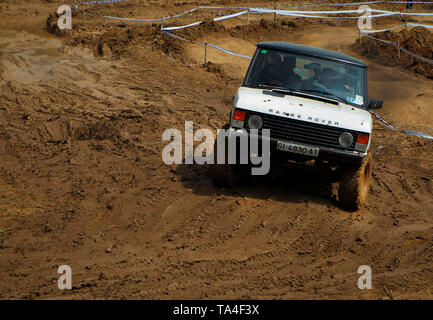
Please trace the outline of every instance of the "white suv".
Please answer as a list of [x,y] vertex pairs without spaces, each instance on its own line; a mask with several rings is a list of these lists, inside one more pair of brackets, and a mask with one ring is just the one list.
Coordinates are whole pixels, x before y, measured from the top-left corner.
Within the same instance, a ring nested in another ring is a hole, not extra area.
[[[312,165],[333,182],[339,182],[338,192],[339,200],[343,205],[352,209],[359,209],[367,198],[372,170],[372,159],[369,149],[371,141],[372,119],[369,109],[376,109],[382,107],[382,101],[368,98],[367,91],[367,67],[363,62],[346,55],[337,52],[285,42],[264,42],[257,45],[257,49],[248,70],[243,84],[238,90],[230,116],[230,123],[224,127],[234,132],[241,131],[248,135],[250,129],[270,129],[271,146],[271,163],[280,162]],[[213,182],[219,186],[227,186],[238,180],[239,173],[244,172],[233,165],[213,165]]]

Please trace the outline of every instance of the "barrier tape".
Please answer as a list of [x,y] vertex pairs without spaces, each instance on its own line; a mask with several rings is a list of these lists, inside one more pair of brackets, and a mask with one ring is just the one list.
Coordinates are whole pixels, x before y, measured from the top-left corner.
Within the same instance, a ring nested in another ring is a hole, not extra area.
[[[249,13],[275,13],[280,15],[300,17],[311,18],[334,19],[359,19],[359,16],[353,17],[335,17],[321,16],[305,15],[294,13],[287,11],[268,9],[251,8],[248,10],[239,12],[234,14],[223,16],[218,18],[214,18],[213,21],[220,21],[240,16]],[[167,27],[163,28],[163,30],[170,31],[182,29],[198,25],[204,21],[200,21],[186,25],[181,26]],[[398,13],[384,13],[376,15],[369,16],[372,18],[382,17],[396,14]],[[169,20],[166,18],[156,20],[151,21],[158,21]],[[106,18],[110,18],[114,19],[116,17],[105,17]],[[125,18],[120,18],[123,20],[128,20]],[[138,20],[130,20],[133,21],[140,21]]]
[[405,24],[403,24],[392,28],[379,30],[359,30],[360,33],[378,33],[390,31],[400,28],[405,26]]
[[406,23],[392,28],[379,30],[359,30],[360,33],[378,33],[390,31],[406,26],[421,27],[429,28],[433,28],[433,25],[429,25],[413,23]]
[[110,3],[123,2],[128,0],[97,0],[95,1],[74,1],[74,4],[90,5],[93,4],[106,4]]
[[[348,10],[326,11],[312,11],[290,10],[281,10],[261,8],[235,7],[223,7],[203,6],[199,6],[190,10],[189,10],[176,15],[159,18],[149,19],[126,18],[118,17],[93,15],[104,18],[128,21],[153,22],[161,21],[163,22],[170,19],[178,18],[192,12],[202,9],[244,10],[240,12],[214,19],[214,21],[221,21],[227,19],[236,17],[247,13],[251,13],[255,14],[260,13],[272,13],[280,15],[289,16],[309,18],[330,19],[359,19],[359,16],[349,17],[334,17],[315,15],[316,14],[347,14],[354,13],[358,14],[358,10]],[[433,16],[433,13],[415,13],[395,12],[373,9],[370,12],[379,14],[374,15],[370,15],[370,18],[376,18],[396,15],[400,15]],[[124,1],[126,0],[101,0],[97,1],[93,1],[77,2],[75,3],[88,4],[110,3]],[[193,26],[200,24],[196,23],[176,28],[180,29]],[[170,30],[176,30],[175,28]]]
[[[386,1],[386,3],[390,3],[391,5],[391,3],[400,4],[407,4],[408,1]],[[416,2],[410,2],[413,4],[432,4],[433,6],[433,2],[420,2],[414,1]]]
[[[399,1],[401,2],[393,1],[370,1],[366,2],[343,3],[341,3],[309,4],[290,6],[285,8],[313,7],[317,7],[336,6],[356,6],[372,4],[378,4],[382,3],[391,4],[405,4],[408,2],[406,1]],[[232,9],[245,10],[249,8],[247,7],[231,7],[211,6],[200,6],[197,8],[204,9]],[[433,6],[433,1],[431,2],[424,2],[414,1],[413,4],[432,4]]]
[[[347,14],[354,13],[358,14],[358,10],[350,10],[328,11],[315,11],[283,10],[260,8],[249,8],[249,11],[253,12],[268,13],[274,13],[280,15],[300,15],[323,14]],[[413,16],[411,15],[420,16],[433,16],[433,13],[417,13],[395,12],[382,10],[372,9],[371,10],[372,13],[380,13],[377,15],[370,15],[369,17],[373,18],[380,17],[396,15],[402,15]],[[342,18],[360,19],[360,15],[355,17],[332,17],[337,18],[344,19]],[[308,16],[310,17],[323,18],[327,18],[322,16]]]
[[248,13],[250,11],[246,10],[248,11],[243,11],[233,14],[213,19],[215,22],[224,20],[240,16]]
[[[287,13],[283,11],[279,12],[275,14],[286,16],[300,17],[307,18],[329,19],[354,19],[358,20],[360,18],[359,16],[351,17],[340,17],[320,16],[303,14],[291,13]],[[385,13],[383,14],[371,15],[367,17],[374,19],[375,18],[397,15],[394,13]],[[256,13],[263,13],[261,12],[253,12]],[[273,13],[271,12],[266,12],[269,13]]]
[[[347,14],[354,13],[358,14],[358,10],[350,10],[316,11],[294,10],[284,10],[267,8],[245,7],[220,7],[202,6],[197,7],[203,9],[216,9],[237,10],[241,10],[258,11],[264,13],[276,13],[283,12],[287,13],[304,14]],[[390,13],[398,15],[421,15],[432,16],[433,13],[418,13],[404,12],[386,11],[388,10],[371,9],[371,13]],[[298,7],[300,6],[295,6]]]
[[[249,8],[250,11],[258,11],[264,13],[274,13],[279,14],[283,13],[306,14],[347,14],[354,13],[359,14],[357,10],[351,10],[317,11],[294,10],[281,10],[277,9],[259,8]],[[401,12],[390,11],[375,9],[371,9],[372,14],[373,13],[389,14],[396,15],[410,15],[429,16],[433,16],[433,13],[423,13]]]
[[246,10],[250,8],[248,7],[225,7],[209,6],[198,6],[199,9],[209,9],[228,10]]
[[356,5],[358,6],[362,5],[375,4],[384,3],[387,1],[371,1],[369,2],[365,2],[347,3],[343,3],[337,4],[333,3],[325,4],[310,4],[294,6],[287,7],[287,8],[306,7],[312,7],[331,6],[352,6]]
[[205,43],[208,45],[216,49],[226,53],[229,54],[243,58],[250,59],[250,60],[253,58],[242,54],[240,54],[223,48],[210,43]]
[[401,47],[399,47],[401,51],[405,52],[405,53],[414,57],[427,63],[433,64],[433,60],[417,55],[406,49],[400,46]]
[[[170,27],[163,27],[162,30],[169,31],[177,30],[186,28],[198,25],[204,22],[202,21],[197,21],[199,22],[192,23],[187,25]],[[243,11],[234,14],[222,16],[222,17],[215,18],[212,20],[216,22],[240,16],[248,13],[248,11]]]
[[[349,14],[354,13],[358,14],[358,10],[348,10],[320,11],[316,11],[294,10],[282,10],[278,9],[260,8],[250,8],[251,11],[255,11],[263,13],[270,13],[283,14],[287,13],[287,14],[291,13],[296,14]],[[371,12],[374,13],[389,13],[389,12],[381,10],[372,9]]]
[[[408,2],[406,1],[372,1],[368,2],[364,2],[346,3],[341,3],[337,4],[333,3],[323,4],[310,4],[294,6],[289,7],[289,8],[294,7],[292,8],[299,7],[311,7],[332,6],[355,6],[374,4],[378,4],[382,3],[389,4],[405,4]],[[433,2],[420,2],[416,1],[411,3],[416,4],[432,4],[433,6]]]
[[[195,43],[192,41],[181,37],[173,34],[167,31],[163,30],[162,31],[163,33],[169,36],[182,41],[190,42]],[[195,44],[200,44],[202,43],[197,43]]]
[[395,128],[374,112],[371,110],[369,110],[372,115],[382,124],[388,128],[392,130],[407,134],[417,136],[428,139],[433,140],[433,136],[432,136],[422,133],[410,130],[400,129]]
[[367,35],[364,36],[384,43],[390,44],[398,48],[404,52],[414,57],[427,63],[433,64],[433,60],[417,55],[410,51],[402,47],[397,43],[392,41],[384,40]]
[[[357,10],[329,11],[294,11],[259,8],[230,7],[197,7],[203,9],[248,9],[243,11],[233,14],[213,19],[215,21],[219,21],[240,16],[249,13],[274,13],[279,15],[300,17],[309,18],[332,19],[359,19],[359,16],[351,17],[336,17],[322,16],[310,15],[314,13],[329,14],[336,14],[358,13]],[[371,18],[376,18],[389,16],[407,14],[405,13],[397,12],[392,12],[381,10],[373,10],[371,11],[379,14],[368,16]],[[164,29],[169,31],[191,27],[199,24],[203,22],[201,21],[187,25],[174,27],[169,27]],[[433,13],[407,13],[409,15],[422,15],[433,16]]]
[[433,28],[433,25],[418,24],[416,23],[407,23],[408,27],[409,26],[419,27],[417,26],[428,28]]
[[209,46],[228,54],[230,54],[239,57],[249,59],[251,60],[253,58],[239,53],[237,53],[232,51],[218,46],[208,42],[203,42],[205,43],[199,42],[195,42],[181,37],[173,34],[163,29],[162,32],[167,35],[174,38],[182,41],[191,42],[191,43],[203,46]]
[[198,25],[202,23],[204,21],[200,21],[186,25],[182,26],[166,27],[160,29],[164,31],[169,31],[182,29]]

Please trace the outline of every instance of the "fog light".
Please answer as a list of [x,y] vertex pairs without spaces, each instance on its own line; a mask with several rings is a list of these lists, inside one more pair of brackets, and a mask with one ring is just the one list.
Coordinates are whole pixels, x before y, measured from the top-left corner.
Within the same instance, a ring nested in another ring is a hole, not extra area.
[[252,115],[248,120],[248,127],[251,129],[261,129],[263,126],[263,120],[260,116],[256,115]]
[[352,144],[354,140],[353,135],[347,132],[344,132],[340,134],[339,138],[339,142],[341,146],[345,148],[349,148]]

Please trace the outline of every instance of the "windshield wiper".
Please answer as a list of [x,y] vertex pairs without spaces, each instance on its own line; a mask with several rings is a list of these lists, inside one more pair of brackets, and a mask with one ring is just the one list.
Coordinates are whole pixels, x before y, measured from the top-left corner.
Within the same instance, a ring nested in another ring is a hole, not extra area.
[[257,86],[263,88],[267,88],[274,92],[278,93],[289,94],[293,93],[293,90],[287,88],[274,85],[263,84],[259,83],[261,84],[257,84]]
[[298,92],[314,93],[318,93],[319,95],[321,94],[325,95],[330,98],[346,104],[348,103],[348,101],[338,96],[328,92],[319,90],[311,90],[307,89],[305,90],[301,90]]
[[264,84],[260,83],[256,85],[261,88],[268,88],[272,90],[284,90],[290,92],[292,91],[284,87],[276,86],[278,85]]
[[260,83],[256,85],[259,87],[263,87],[268,88],[273,92],[285,94],[304,93],[308,93],[306,94],[313,93],[317,93],[319,94],[315,96],[321,96],[325,95],[327,96],[323,98],[326,98],[328,97],[333,100],[336,100],[343,103],[347,104],[349,102],[348,101],[338,96],[331,93],[319,90],[312,90],[308,89],[302,90],[295,90],[283,87],[273,85],[263,84]]

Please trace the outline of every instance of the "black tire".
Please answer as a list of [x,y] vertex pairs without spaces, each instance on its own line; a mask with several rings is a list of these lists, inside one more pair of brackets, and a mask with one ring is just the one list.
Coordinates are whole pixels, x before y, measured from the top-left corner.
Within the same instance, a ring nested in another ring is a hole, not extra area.
[[371,154],[370,152],[360,166],[351,166],[343,168],[342,170],[338,193],[339,195],[339,200],[342,205],[352,210],[358,210],[363,206],[367,199],[371,181],[373,162]]
[[[218,150],[217,143],[217,139],[215,139],[214,146],[214,151],[213,155],[214,163],[211,167],[211,177],[213,182],[216,187],[223,188],[230,188],[239,185],[242,176],[240,170],[236,170],[238,169],[236,164],[228,164],[228,142],[226,138],[225,145],[225,149],[224,151],[225,155],[224,164],[218,164],[217,161]],[[221,129],[227,130],[230,126],[229,124],[225,124]]]
[[324,161],[317,160],[316,165],[316,169],[320,180],[329,183],[334,183],[339,182],[340,178],[340,171],[335,168],[334,168],[328,163],[322,162]]

